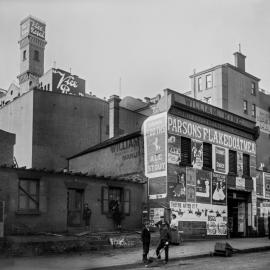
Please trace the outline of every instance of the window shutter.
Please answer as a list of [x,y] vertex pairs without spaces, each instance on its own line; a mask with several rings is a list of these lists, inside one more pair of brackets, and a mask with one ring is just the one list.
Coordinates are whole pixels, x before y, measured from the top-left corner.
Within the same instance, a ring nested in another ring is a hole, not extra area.
[[104,215],[105,214],[109,212],[109,204],[108,200],[109,202],[108,197],[109,199],[108,193],[108,189],[109,191],[108,187],[102,187],[101,192],[101,211]]
[[250,176],[250,164],[249,155],[245,154],[243,154],[243,172],[244,176]]
[[183,137],[181,137],[181,163],[186,164],[191,164],[191,139]]
[[203,143],[203,167],[209,168],[212,169],[212,145],[207,143]]
[[229,172],[232,173],[236,174],[237,172],[237,155],[236,151],[229,150]]

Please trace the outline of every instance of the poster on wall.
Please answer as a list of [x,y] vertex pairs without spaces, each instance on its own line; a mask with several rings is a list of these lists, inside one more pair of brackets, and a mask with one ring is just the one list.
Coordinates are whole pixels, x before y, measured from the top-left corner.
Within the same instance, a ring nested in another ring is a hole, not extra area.
[[240,177],[236,177],[236,189],[239,189],[244,190],[245,188],[245,178]]
[[167,177],[165,176],[161,176],[163,177],[149,178],[148,181],[148,191],[149,199],[154,199],[165,198],[167,194]]
[[186,221],[193,222],[191,221],[200,222],[205,222],[207,230],[207,235],[227,235],[227,206],[221,205],[217,205],[197,203],[190,203],[182,202],[170,201],[170,208],[176,216],[177,220],[182,221]]
[[242,177],[243,173],[243,153],[241,152],[237,152],[237,175],[240,177]]
[[178,166],[181,161],[181,137],[176,135],[170,134],[168,134],[168,163],[173,164],[177,164]]
[[225,205],[226,203],[226,175],[223,174],[213,173],[212,180],[212,203],[214,204],[221,205]]
[[211,182],[212,174],[210,171],[200,170],[196,170],[196,202],[203,203],[211,203]]
[[187,202],[196,202],[196,169],[189,167],[187,167],[186,170],[186,198]]
[[193,166],[193,168],[201,169],[203,166],[203,143],[202,141],[194,140],[195,139],[191,140],[191,162]]
[[258,107],[256,109],[256,125],[259,126],[261,132],[263,132],[267,134],[270,134],[270,115],[269,111],[264,110]]
[[266,198],[270,198],[270,174],[264,173],[265,187],[265,196]]
[[162,113],[155,115],[151,116],[145,120],[144,125],[144,134],[145,156],[145,173],[146,177],[155,177],[166,176],[167,172],[167,138],[166,140],[167,135],[166,113]]
[[228,163],[227,159],[228,159],[227,153],[227,149],[222,147],[216,146],[213,147],[214,153],[213,157],[214,165],[214,171],[218,173],[220,173],[227,174],[228,170]]
[[150,208],[149,210],[149,214],[150,226],[155,227],[155,224],[160,220],[160,216],[163,216],[164,214],[164,208]]
[[168,168],[168,197],[176,201],[186,201],[186,169],[185,167],[181,167],[174,165],[170,165]]

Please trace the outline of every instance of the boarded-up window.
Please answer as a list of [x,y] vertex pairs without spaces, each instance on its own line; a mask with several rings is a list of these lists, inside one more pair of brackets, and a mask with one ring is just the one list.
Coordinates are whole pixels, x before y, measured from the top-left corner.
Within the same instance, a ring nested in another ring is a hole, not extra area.
[[184,164],[191,164],[191,139],[185,137],[181,137],[181,163]]
[[235,174],[237,173],[237,152],[232,150],[229,150],[229,172]]
[[203,167],[207,168],[212,169],[212,145],[208,143],[203,143]]
[[19,192],[18,209],[21,210],[39,210],[39,180],[20,179],[19,182]]

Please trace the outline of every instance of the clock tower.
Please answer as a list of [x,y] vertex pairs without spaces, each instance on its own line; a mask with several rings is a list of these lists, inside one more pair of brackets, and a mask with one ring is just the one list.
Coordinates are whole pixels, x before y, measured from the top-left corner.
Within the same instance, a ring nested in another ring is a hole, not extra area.
[[20,88],[20,93],[22,94],[30,90],[34,87],[38,85],[39,79],[44,73],[44,52],[46,43],[45,36],[45,32],[46,24],[40,20],[35,18],[31,16],[29,16],[21,21],[20,28],[20,38],[19,42],[20,50],[20,73],[18,76]]

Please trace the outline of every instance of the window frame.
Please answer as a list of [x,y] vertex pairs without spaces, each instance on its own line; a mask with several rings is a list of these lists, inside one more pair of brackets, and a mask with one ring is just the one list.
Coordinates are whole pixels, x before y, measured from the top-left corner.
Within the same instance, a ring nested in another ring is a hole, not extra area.
[[27,59],[27,55],[26,57],[27,50],[23,50],[23,61],[26,61]]
[[[40,208],[40,181],[39,179],[25,178],[19,178],[18,185],[18,200],[17,211],[19,212],[30,213],[34,213],[39,212]],[[30,193],[30,183],[34,183],[36,192],[35,194]],[[24,208],[21,206],[21,198],[24,197],[25,197],[27,206],[28,207]],[[30,201],[35,202],[33,203],[37,206],[35,208],[31,208],[30,205]],[[27,188],[26,189],[22,187],[22,181],[26,183],[27,184]]]
[[[120,209],[122,214],[126,216],[130,216],[131,212],[131,193],[130,189],[116,186],[112,186],[108,185],[110,186],[102,186],[101,189],[101,213],[104,215],[109,215],[109,217],[112,213],[111,209],[110,208],[110,195],[113,195],[113,191],[120,191],[120,195],[118,199],[120,199]],[[127,212],[125,206],[128,205],[128,210]],[[105,199],[104,195],[106,195],[107,193],[107,197]],[[113,198],[114,201],[117,198]]]
[[40,58],[39,55],[40,57],[39,52],[38,50],[34,50],[34,60],[38,62],[40,62]]
[[[205,78],[206,79],[205,86],[206,84],[206,89],[209,89],[213,87],[213,78],[211,73],[209,74],[207,74]],[[210,82],[209,80],[208,82],[208,78],[211,78]],[[210,85],[208,84],[211,83]]]
[[256,95],[256,83],[255,82],[251,82],[251,95],[257,96]]

